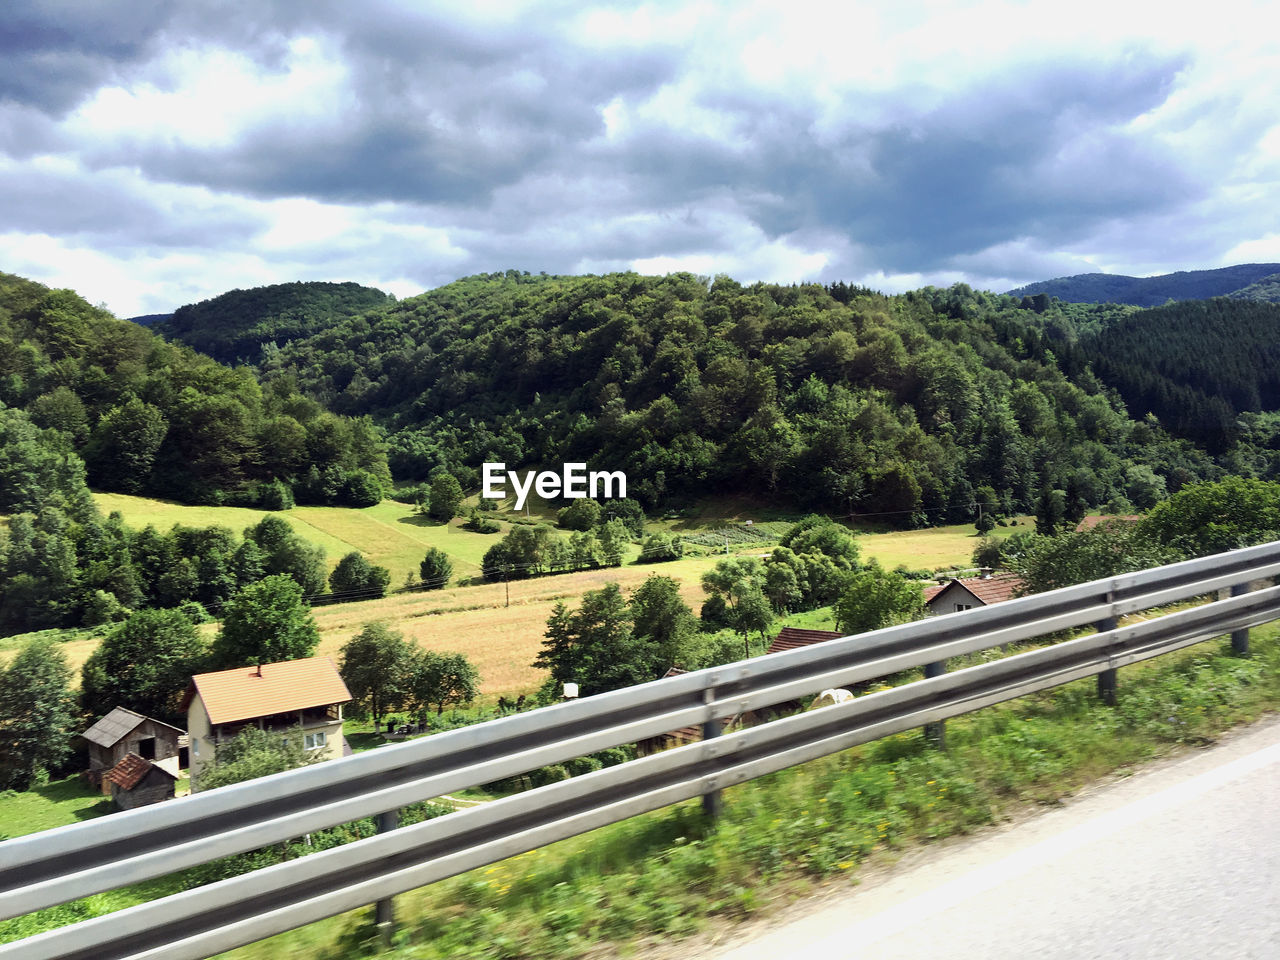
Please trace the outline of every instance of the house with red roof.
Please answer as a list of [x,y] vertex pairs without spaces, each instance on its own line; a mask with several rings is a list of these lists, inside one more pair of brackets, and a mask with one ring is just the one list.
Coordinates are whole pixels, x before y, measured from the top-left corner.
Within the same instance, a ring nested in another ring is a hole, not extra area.
[[926,604],[931,614],[937,615],[963,611],[1012,599],[1023,586],[1023,580],[1011,574],[1001,573],[969,578],[954,578],[938,586],[926,588],[924,593]]
[[305,748],[327,759],[339,757],[350,751],[342,732],[343,705],[353,699],[332,660],[326,656],[303,659],[194,675],[184,695],[183,706],[187,713],[190,742],[190,771],[192,790],[197,790],[200,773],[216,762],[216,746],[235,737],[247,725],[285,735],[301,727]]

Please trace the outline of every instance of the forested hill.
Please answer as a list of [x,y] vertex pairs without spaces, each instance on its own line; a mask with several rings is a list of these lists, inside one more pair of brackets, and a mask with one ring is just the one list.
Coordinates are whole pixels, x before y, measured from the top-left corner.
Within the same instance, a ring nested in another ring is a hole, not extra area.
[[466,279],[333,326],[319,335],[286,345],[262,364],[266,383],[283,376],[339,413],[371,415],[388,429],[392,472],[415,479],[442,465],[471,485],[485,460],[520,465],[576,460],[628,472],[630,492],[650,504],[745,491],[778,503],[873,515],[901,524],[967,519],[982,487],[1009,509],[1027,509],[1049,484],[1095,505],[1124,498],[1149,505],[1167,486],[1218,471],[1206,454],[1146,424],[1136,426],[1088,370],[1073,344],[1079,330],[1118,309],[1052,305],[1039,315],[1010,298],[957,287],[891,296],[845,286],[742,285],[726,277],[612,275],[577,277],[532,276],[510,272]]
[[353,283],[293,282],[242,290],[237,289],[205,301],[180,307],[166,320],[155,324],[154,329],[168,338],[179,340],[224,363],[257,362],[264,348],[316,333],[339,321],[387,303],[391,298],[383,291]]
[[31,454],[20,458],[7,440],[0,452],[0,513],[37,509],[43,501],[41,463],[62,463],[58,470],[68,475],[87,470],[90,482],[104,489],[145,493],[192,502],[256,502],[264,493],[278,501],[286,483],[300,499],[315,502],[376,502],[388,477],[380,435],[373,425],[335,416],[282,380],[264,390],[250,369],[234,370],[92,306],[70,290],[53,290],[17,276],[0,274],[0,433]]
[[1280,304],[1219,299],[1178,303],[1135,313],[1099,327],[1096,333],[1081,340],[1081,347],[1097,374],[1120,392],[1134,417],[1152,413],[1173,432],[1191,438],[1217,454],[1234,448],[1242,438],[1248,444],[1270,450],[1278,445],[1277,416],[1238,417],[1245,412],[1268,414],[1280,410]]
[[1098,273],[1085,274],[1042,281],[1009,291],[1009,295],[1017,297],[1045,294],[1070,303],[1116,303],[1148,307],[1162,305],[1171,299],[1175,301],[1196,300],[1229,295],[1244,299],[1274,299],[1265,293],[1270,287],[1250,292],[1251,286],[1280,273],[1280,263],[1234,265],[1216,269],[1180,272],[1144,278]]

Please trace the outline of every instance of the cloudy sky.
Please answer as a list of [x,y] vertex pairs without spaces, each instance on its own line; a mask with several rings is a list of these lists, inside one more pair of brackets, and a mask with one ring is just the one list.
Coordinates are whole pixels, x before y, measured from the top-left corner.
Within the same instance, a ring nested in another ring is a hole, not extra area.
[[1142,275],[1280,258],[1280,57],[1267,4],[1012,3],[702,2],[635,4],[314,0],[180,3],[173,0],[6,0],[0,19],[0,270],[75,289],[123,316],[162,311],[235,288],[299,279],[354,280],[407,296],[472,273],[510,268],[563,273],[682,270],[772,281],[847,280],[893,291],[960,280],[997,291],[1040,278],[1095,271]]

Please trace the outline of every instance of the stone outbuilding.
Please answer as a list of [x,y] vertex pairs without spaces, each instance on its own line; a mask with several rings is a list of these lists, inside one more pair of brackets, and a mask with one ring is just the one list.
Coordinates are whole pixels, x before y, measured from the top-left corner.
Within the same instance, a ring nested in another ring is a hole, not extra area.
[[174,778],[178,777],[181,763],[180,750],[186,746],[185,731],[163,722],[152,719],[122,707],[117,707],[81,735],[88,742],[90,767],[87,773],[88,778],[95,787],[101,786],[104,794],[110,792],[109,783],[104,782],[104,775],[114,769],[129,753],[159,765],[168,770]]

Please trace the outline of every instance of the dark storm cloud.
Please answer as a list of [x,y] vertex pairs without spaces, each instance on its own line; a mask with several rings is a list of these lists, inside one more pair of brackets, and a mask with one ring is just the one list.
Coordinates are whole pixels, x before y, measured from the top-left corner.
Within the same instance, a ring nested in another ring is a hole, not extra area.
[[99,167],[132,162],[157,179],[205,185],[267,198],[302,195],[339,202],[406,201],[454,205],[484,204],[495,189],[570,159],[573,147],[602,133],[599,106],[615,95],[651,91],[676,71],[672,56],[651,50],[606,58],[565,47],[555,33],[524,21],[500,27],[469,27],[391,7],[371,9],[344,4],[319,17],[309,5],[282,13],[272,29],[322,33],[339,46],[354,103],[342,115],[308,127],[282,129],[275,122],[254,128],[236,143],[220,149],[174,142],[148,147],[124,144],[88,148],[90,162]]
[[[576,2],[476,8],[385,0],[212,0],[208,2],[21,0],[0,15],[0,202],[10,250],[21,250],[23,235],[45,234],[100,261],[103,276],[174,254],[164,268],[178,274],[192,258],[281,280],[333,270],[363,282],[438,285],[463,274],[511,268],[560,272],[688,263],[741,272],[741,279],[974,278],[1026,280],[1087,269],[1089,256],[1163,265],[1160,250],[1193,264],[1271,229],[1220,222],[1234,157],[1267,156],[1257,145],[1271,125],[1251,84],[1206,80],[1192,43],[1057,43],[1037,60],[1025,35],[990,44],[990,61],[957,50],[955,71],[939,67],[938,54],[893,36],[867,71],[823,70],[832,50],[789,34],[763,54],[746,50],[779,22],[767,4],[727,20],[730,11],[674,5],[601,8],[593,21]],[[208,296],[243,282],[210,270]],[[776,56],[778,69],[757,70],[756,56]],[[222,88],[208,69],[232,70]]]
[[169,17],[173,4],[164,0],[96,0],[90,4],[72,0],[7,0],[0,18],[0,102],[8,101],[33,106],[53,115],[62,114],[100,86],[118,76],[121,67],[137,61],[149,52],[151,41]]
[[952,92],[940,107],[885,129],[869,129],[854,122],[836,139],[815,132],[813,114],[795,103],[744,101],[734,96],[708,98],[703,105],[731,116],[750,145],[747,149],[660,128],[648,129],[612,156],[634,180],[640,202],[653,203],[675,196],[698,202],[731,185],[750,217],[771,238],[813,229],[831,229],[877,250],[879,267],[892,273],[939,269],[954,255],[973,252],[1031,231],[1056,241],[1078,235],[1107,219],[1157,212],[1191,200],[1199,190],[1183,173],[1174,158],[1125,134],[1118,126],[1163,102],[1180,62],[1174,59],[1099,68],[1095,65],[1051,64],[1036,74],[1002,75],[982,85]]

